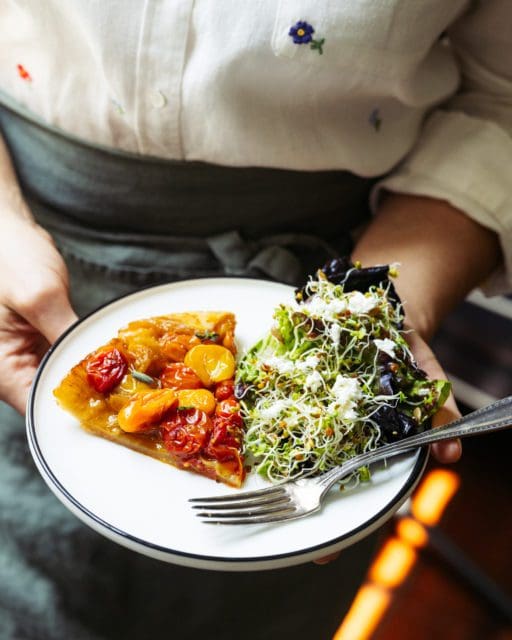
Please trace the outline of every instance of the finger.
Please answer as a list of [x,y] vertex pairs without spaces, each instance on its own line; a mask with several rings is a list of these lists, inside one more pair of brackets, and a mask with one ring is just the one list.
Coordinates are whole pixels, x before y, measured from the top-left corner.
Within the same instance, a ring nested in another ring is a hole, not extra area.
[[54,300],[46,306],[38,310],[36,327],[47,340],[52,344],[59,338],[62,333],[75,323],[78,318],[71,305],[66,291],[63,291],[61,296]]
[[22,415],[25,414],[27,402],[32,382],[36,372],[39,360],[34,354],[27,354],[15,359],[12,365],[14,369],[12,376],[5,377],[0,387],[0,397],[9,404]]
[[462,445],[459,439],[438,443],[432,444],[432,452],[437,461],[443,464],[451,464],[456,462],[461,458],[462,452]]
[[28,398],[30,389],[30,385],[28,386],[23,386],[19,385],[11,388],[7,401],[15,410],[23,416],[25,415]]
[[16,300],[11,304],[12,308],[44,336],[51,345],[71,325],[77,320],[77,316],[72,307],[69,298],[67,288],[62,281],[57,280],[53,283],[49,283],[38,289],[19,294]]
[[[420,367],[423,368],[431,379],[447,379],[447,376],[432,351],[424,341],[415,333],[410,333],[407,338]],[[462,443],[457,439],[433,444],[431,450],[434,456],[440,463],[445,464],[453,463],[458,461],[462,454]],[[435,428],[459,418],[461,414],[457,406],[453,393],[450,394],[445,403],[432,418],[432,427]]]
[[[462,445],[459,439],[450,440],[433,444],[431,450],[435,458],[442,464],[448,464],[457,462],[460,458],[462,454]],[[453,394],[450,395],[446,402],[435,415],[432,420],[432,427],[435,428],[441,426],[459,418],[461,414],[457,407]]]

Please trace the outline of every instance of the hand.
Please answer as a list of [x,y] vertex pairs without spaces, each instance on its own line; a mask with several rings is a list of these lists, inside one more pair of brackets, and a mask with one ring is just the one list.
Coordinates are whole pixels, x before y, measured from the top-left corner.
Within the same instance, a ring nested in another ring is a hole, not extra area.
[[0,255],[0,398],[15,408],[19,413],[24,414],[30,386],[39,363],[46,350],[77,317],[69,303],[67,269],[49,234],[30,219],[24,217],[6,216],[1,226],[2,248]]
[[[411,332],[406,336],[417,363],[420,368],[424,370],[431,379],[447,379],[446,375],[433,353],[425,341],[415,332]],[[459,439],[455,439],[433,444],[431,450],[436,459],[440,462],[445,464],[457,462],[460,458],[462,453],[462,446]],[[435,428],[461,417],[452,392],[445,403],[432,419],[432,427]]]

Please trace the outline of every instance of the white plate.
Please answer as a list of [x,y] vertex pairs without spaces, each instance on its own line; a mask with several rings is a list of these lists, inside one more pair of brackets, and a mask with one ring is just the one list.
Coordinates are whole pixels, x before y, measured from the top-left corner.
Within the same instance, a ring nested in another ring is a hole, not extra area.
[[[75,419],[58,407],[52,392],[73,365],[116,334],[119,328],[136,319],[180,311],[221,309],[235,312],[237,319],[237,341],[241,354],[271,327],[273,310],[279,303],[292,301],[293,289],[285,285],[250,279],[218,278],[191,280],[149,288],[110,303],[78,322],[60,338],[42,362],[32,387],[27,416],[28,440],[36,465],[51,490],[75,515],[101,534],[133,550],[154,558],[186,566],[219,570],[258,570],[288,566],[310,561],[348,546],[370,533],[390,518],[413,490],[425,466],[427,453],[416,452],[395,460],[385,469],[375,471],[371,483],[344,494],[332,491],[322,511],[305,519],[274,525],[216,526],[204,524],[197,518],[187,502],[187,498],[238,491],[191,473],[180,470],[85,432]],[[244,488],[250,490],[266,483],[252,473],[247,479]]]

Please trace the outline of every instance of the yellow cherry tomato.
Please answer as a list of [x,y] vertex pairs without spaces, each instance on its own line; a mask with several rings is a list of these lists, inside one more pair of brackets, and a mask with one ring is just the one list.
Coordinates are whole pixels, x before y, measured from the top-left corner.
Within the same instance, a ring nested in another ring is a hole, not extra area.
[[233,354],[226,348],[222,346],[214,344],[201,344],[195,346],[187,352],[184,360],[184,364],[192,369],[202,381],[205,386],[209,386],[215,383],[232,378],[235,370],[235,360]]
[[178,404],[178,398],[176,392],[171,389],[165,388],[146,391],[138,394],[126,405],[119,411],[118,416],[119,426],[126,432],[130,433],[143,431],[152,426],[159,423],[163,417],[164,413]]
[[188,389],[184,390],[181,390],[177,392],[179,404],[178,406],[184,408],[191,408],[198,409],[209,415],[214,412],[216,405],[215,397],[212,392],[206,389]]

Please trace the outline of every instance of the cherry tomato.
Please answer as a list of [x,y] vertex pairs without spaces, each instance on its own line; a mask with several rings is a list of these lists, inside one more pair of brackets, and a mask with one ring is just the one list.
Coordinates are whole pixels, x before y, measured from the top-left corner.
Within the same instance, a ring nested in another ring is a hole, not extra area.
[[161,429],[162,437],[165,447],[173,454],[180,457],[186,458],[196,454],[204,448],[212,429],[212,423],[209,417],[203,411],[196,409],[184,409],[173,412],[161,425]]
[[243,423],[239,410],[240,408],[239,402],[232,396],[228,398],[219,402],[215,410],[216,416],[217,416],[226,420],[230,423],[239,427],[241,427]]
[[120,427],[127,432],[137,432],[144,431],[151,428],[161,422],[167,412],[177,406],[178,402],[178,397],[174,390],[168,388],[151,390],[137,393],[118,413],[118,422]]
[[183,362],[186,354],[193,346],[200,343],[199,338],[192,334],[167,334],[162,341],[162,350],[166,357],[175,362]]
[[160,379],[162,386],[177,389],[198,389],[204,387],[200,379],[194,371],[189,367],[180,362],[168,363],[160,375]]
[[209,442],[204,453],[217,460],[222,461],[237,459],[240,457],[240,451],[242,439],[242,435],[241,430],[228,419],[217,416],[213,417],[213,431]]
[[232,353],[224,347],[216,344],[200,344],[191,348],[187,353],[185,357],[184,362],[187,366],[191,367],[206,386],[232,378],[235,370],[235,359]]
[[234,396],[234,379],[229,379],[216,384],[214,394],[216,399],[220,401],[221,400],[227,400],[230,396]]
[[126,373],[128,367],[128,363],[120,351],[115,349],[98,353],[92,356],[86,363],[87,381],[97,392],[104,393],[111,391],[114,387],[118,385]]

